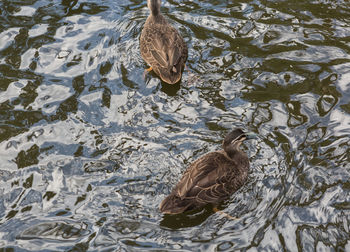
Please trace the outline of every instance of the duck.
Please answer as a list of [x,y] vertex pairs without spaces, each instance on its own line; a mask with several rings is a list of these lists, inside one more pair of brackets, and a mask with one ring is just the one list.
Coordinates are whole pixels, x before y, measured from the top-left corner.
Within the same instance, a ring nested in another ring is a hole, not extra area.
[[169,84],[174,84],[179,82],[181,78],[185,63],[187,59],[188,51],[187,46],[180,34],[174,27],[170,25],[160,11],[161,4],[161,0],[147,0],[147,5],[150,10],[150,14],[147,18],[140,36],[140,49],[141,55],[144,60],[150,67],[147,71],[153,71],[165,82]]
[[221,150],[210,152],[202,156],[191,164],[184,173],[182,177],[172,191],[161,203],[159,207],[160,211],[165,214],[177,214],[203,207],[208,204],[217,205],[221,202],[227,199],[245,183],[248,177],[249,165],[250,167],[248,156],[240,149],[240,145],[246,140],[256,138],[255,133],[245,133],[241,128],[236,128],[226,135],[223,141]]

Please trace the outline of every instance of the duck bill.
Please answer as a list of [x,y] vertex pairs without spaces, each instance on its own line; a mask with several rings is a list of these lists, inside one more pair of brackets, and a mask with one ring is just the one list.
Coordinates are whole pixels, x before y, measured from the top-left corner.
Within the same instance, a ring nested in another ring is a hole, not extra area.
[[252,132],[247,132],[246,134],[245,132],[246,140],[254,139],[258,139],[258,135]]

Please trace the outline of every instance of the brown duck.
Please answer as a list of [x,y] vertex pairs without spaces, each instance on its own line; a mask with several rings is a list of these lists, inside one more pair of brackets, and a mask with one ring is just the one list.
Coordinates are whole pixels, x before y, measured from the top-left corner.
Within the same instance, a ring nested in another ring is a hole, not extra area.
[[152,70],[165,82],[171,84],[175,84],[181,79],[182,73],[187,57],[188,49],[183,39],[175,28],[171,26],[160,12],[161,0],[147,0],[147,5],[151,12],[146,21],[140,37],[140,49],[142,57],[150,67],[148,71]]
[[247,179],[249,167],[249,161],[247,156],[244,152],[240,150],[240,145],[244,140],[256,137],[251,133],[247,134],[240,129],[235,129],[228,134],[224,139],[223,144],[223,150],[208,153],[201,157],[191,164],[182,177],[169,196],[164,199],[160,205],[160,211],[167,214],[176,214],[204,206],[209,203],[216,205],[222,201],[229,198],[231,194],[240,188],[244,184]]

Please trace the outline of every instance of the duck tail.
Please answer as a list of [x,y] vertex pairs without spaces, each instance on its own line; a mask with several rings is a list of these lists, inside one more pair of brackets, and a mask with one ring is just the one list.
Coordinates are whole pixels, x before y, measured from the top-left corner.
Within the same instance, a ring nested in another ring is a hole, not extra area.
[[[174,84],[180,81],[182,74],[181,70],[180,68],[176,68],[178,66],[169,66],[169,67],[164,69],[164,71],[161,71],[160,74],[161,79],[169,84]],[[175,67],[176,72],[174,70]]]
[[159,207],[160,211],[164,213],[165,214],[177,214],[181,213],[185,211],[190,207],[191,203],[187,200],[183,200],[177,196],[173,194],[167,196],[161,203]]

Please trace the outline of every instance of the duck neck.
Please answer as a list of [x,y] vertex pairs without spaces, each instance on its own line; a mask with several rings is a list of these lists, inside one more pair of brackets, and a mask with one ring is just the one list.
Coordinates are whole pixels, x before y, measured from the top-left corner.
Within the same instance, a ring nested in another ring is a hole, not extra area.
[[235,156],[240,154],[239,146],[227,145],[229,146],[224,146],[224,150],[227,154],[227,155],[230,159],[234,159]]
[[237,169],[241,170],[242,171],[247,171],[245,170],[249,169],[249,161],[247,155],[242,151],[240,149],[239,145],[232,145],[226,146],[224,147],[224,151],[225,151],[227,156],[237,164]]
[[161,0],[148,0],[148,6],[151,11],[151,14],[154,16],[158,16],[160,13],[160,6]]

